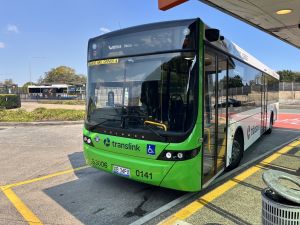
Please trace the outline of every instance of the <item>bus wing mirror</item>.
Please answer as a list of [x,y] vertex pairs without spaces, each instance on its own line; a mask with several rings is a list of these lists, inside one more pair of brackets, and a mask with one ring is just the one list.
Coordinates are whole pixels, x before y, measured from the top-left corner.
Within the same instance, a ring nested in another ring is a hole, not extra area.
[[209,42],[213,42],[219,40],[220,38],[220,31],[218,29],[208,28],[210,29],[206,29],[205,32],[205,37]]

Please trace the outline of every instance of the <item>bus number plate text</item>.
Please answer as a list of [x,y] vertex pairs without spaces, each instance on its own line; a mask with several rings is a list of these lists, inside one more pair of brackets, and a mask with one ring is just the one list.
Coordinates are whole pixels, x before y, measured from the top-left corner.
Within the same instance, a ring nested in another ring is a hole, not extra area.
[[130,177],[130,169],[121,167],[119,166],[113,166],[113,173],[124,176],[129,177]]

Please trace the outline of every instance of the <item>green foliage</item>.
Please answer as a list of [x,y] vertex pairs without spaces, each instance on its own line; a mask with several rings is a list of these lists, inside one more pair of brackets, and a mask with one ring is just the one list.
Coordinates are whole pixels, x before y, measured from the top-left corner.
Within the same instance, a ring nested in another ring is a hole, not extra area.
[[15,111],[11,110],[0,110],[0,122],[29,122],[34,121],[33,115],[29,112],[27,112],[23,109],[19,109]]
[[300,72],[296,72],[289,70],[282,70],[277,72],[280,76],[280,81],[283,82],[300,82]]
[[5,85],[13,85],[14,84],[12,79],[6,79],[4,82]]
[[44,121],[70,121],[83,120],[85,116],[85,111],[83,110],[58,109],[57,109],[38,108],[31,112],[28,112],[23,109],[13,110],[0,110],[0,122],[23,122]]
[[52,84],[82,84],[86,83],[86,76],[78,74],[76,74],[75,70],[69,67],[65,66],[60,66],[50,70],[49,72],[46,72],[44,78],[39,79],[39,83]]
[[20,96],[16,94],[0,94],[0,108],[7,108],[5,109],[17,108],[21,106]]
[[85,105],[85,100],[39,100],[38,103],[41,104],[57,104],[72,105]]
[[31,82],[26,82],[22,87],[22,93],[28,93],[28,86],[33,85],[37,85],[35,83]]
[[242,83],[242,78],[238,75],[233,76],[235,77],[229,77],[228,80],[228,86],[229,88],[240,87],[244,86],[243,81]]

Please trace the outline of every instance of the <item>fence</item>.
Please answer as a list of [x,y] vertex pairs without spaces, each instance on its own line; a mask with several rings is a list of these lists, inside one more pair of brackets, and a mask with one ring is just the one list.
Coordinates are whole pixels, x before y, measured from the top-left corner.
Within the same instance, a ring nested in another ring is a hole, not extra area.
[[279,87],[280,89],[280,91],[300,91],[300,83],[296,82],[281,82]]
[[300,105],[300,83],[298,82],[281,82],[279,86],[279,91],[280,89],[279,95],[280,103],[285,104],[287,104]]
[[47,100],[85,100],[86,97],[85,94],[76,94],[72,95],[68,94],[62,94],[58,96],[59,95],[51,96],[42,96],[25,93],[19,93],[20,97],[22,101],[30,101]]
[[[279,96],[280,102],[288,104],[300,104],[300,82],[280,82],[279,87]],[[240,87],[242,88],[237,88],[229,90],[229,96],[249,93],[250,89],[249,88],[251,87]],[[22,93],[23,91],[20,87],[19,89],[19,93],[22,100],[37,100],[37,99],[26,93]],[[76,99],[85,100],[85,94],[77,94],[75,95],[71,95]],[[218,96],[222,96],[221,92]],[[58,96],[57,98],[53,98],[55,99],[59,99]]]

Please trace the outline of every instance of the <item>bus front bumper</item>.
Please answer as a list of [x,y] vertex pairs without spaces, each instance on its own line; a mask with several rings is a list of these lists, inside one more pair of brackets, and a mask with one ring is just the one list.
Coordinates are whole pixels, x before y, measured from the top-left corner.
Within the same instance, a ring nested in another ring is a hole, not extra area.
[[116,167],[127,169],[127,175],[121,175],[118,172],[117,175],[123,176],[127,178],[141,182],[163,187],[185,191],[197,191],[201,189],[200,162],[200,155],[190,160],[180,162],[156,160],[118,154],[100,150],[88,145],[84,144],[84,155],[88,165],[101,170],[111,173],[116,173]]

